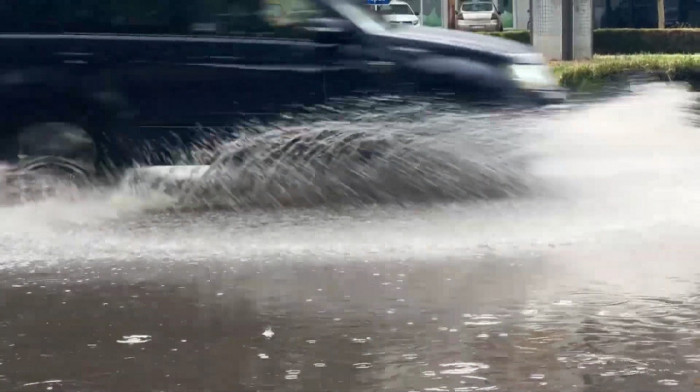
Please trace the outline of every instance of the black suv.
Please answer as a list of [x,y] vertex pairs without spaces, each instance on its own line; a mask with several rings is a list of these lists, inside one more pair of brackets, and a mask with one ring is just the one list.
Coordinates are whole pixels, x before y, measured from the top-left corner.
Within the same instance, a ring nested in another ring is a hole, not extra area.
[[30,165],[50,164],[85,170],[126,167],[135,163],[168,164],[171,146],[190,144],[201,129],[225,129],[247,115],[271,113],[322,103],[334,97],[386,94],[435,94],[438,90],[452,92],[455,97],[500,99],[517,93],[544,102],[563,99],[543,58],[529,46],[488,36],[435,28],[389,26],[365,6],[344,0],[17,0],[0,2],[0,161]]

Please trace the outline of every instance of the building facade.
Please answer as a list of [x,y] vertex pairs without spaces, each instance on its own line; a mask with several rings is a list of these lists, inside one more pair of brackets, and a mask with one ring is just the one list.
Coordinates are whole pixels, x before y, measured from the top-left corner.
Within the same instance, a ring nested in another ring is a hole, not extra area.
[[[657,0],[594,0],[596,11],[596,27],[609,28],[654,28],[658,26]],[[665,12],[666,27],[700,27],[700,0],[664,0]]]

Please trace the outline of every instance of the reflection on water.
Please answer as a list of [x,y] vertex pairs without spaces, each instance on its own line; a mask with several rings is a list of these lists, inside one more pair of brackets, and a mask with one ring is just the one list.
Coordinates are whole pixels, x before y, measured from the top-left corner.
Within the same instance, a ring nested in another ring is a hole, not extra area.
[[431,205],[365,206],[334,210],[320,208],[258,212],[172,212],[160,198],[135,199],[120,189],[110,194],[85,194],[78,202],[58,199],[0,209],[0,390],[15,391],[552,391],[688,391],[700,389],[700,249],[696,243],[700,229],[700,139],[687,109],[698,96],[664,85],[640,89],[634,96],[549,112],[471,116],[448,112],[431,117],[431,126],[462,123],[491,126],[471,135],[489,145],[515,140],[503,135],[518,135],[518,150],[530,158],[528,168],[546,191],[531,197]]
[[[35,383],[54,379],[55,390],[210,391],[239,390],[451,390],[572,390],[637,390],[649,385],[675,383],[687,391],[697,386],[700,300],[698,287],[671,297],[646,296],[640,292],[625,296],[588,277],[573,292],[570,281],[581,277],[576,269],[568,269],[542,258],[503,259],[485,256],[482,260],[437,265],[420,263],[277,264],[253,263],[233,266],[225,262],[186,265],[157,262],[122,268],[72,266],[6,275],[2,285],[3,321],[0,328],[0,354],[3,390],[44,391],[47,385]],[[699,269],[685,281],[698,282]]]

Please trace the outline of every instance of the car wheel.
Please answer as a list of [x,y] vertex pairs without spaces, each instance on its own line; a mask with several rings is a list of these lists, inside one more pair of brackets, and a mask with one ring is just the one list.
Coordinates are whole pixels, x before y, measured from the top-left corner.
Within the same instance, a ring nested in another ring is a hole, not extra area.
[[68,180],[72,183],[86,183],[96,174],[97,149],[93,139],[83,128],[75,124],[60,122],[42,122],[28,125],[21,128],[17,134],[18,156],[18,172],[42,173]]

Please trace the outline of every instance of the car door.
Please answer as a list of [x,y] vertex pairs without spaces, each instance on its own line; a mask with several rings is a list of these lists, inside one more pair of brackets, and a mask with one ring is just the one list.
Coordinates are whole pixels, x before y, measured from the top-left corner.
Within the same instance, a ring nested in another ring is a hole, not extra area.
[[[140,119],[144,126],[164,125],[185,126],[198,124],[204,127],[233,125],[243,116],[258,116],[275,115],[286,108],[323,102],[325,98],[323,90],[326,63],[323,53],[327,46],[315,41],[311,35],[306,35],[298,27],[303,18],[281,25],[275,22],[281,18],[268,12],[265,1],[215,0],[192,2],[186,9],[188,20],[182,31],[170,37],[153,36],[140,43],[139,54],[140,65],[130,61],[129,76],[130,96],[139,101]],[[319,11],[309,7],[295,10],[311,15]],[[271,5],[278,5],[286,0],[269,1]],[[171,124],[161,124],[167,120]]]
[[[124,0],[122,4],[138,1],[138,14],[121,15],[112,10],[111,20],[128,19],[130,23],[122,30],[113,24],[109,26],[110,34],[81,40],[80,52],[93,53],[92,58],[102,59],[104,66],[91,79],[96,88],[108,90],[127,104],[130,114],[130,124],[122,129],[119,140],[123,149],[135,152],[133,146],[143,146],[149,151],[139,151],[137,160],[152,163],[167,163],[174,158],[171,152],[178,146],[186,146],[204,130],[226,131],[239,126],[244,118],[276,115],[286,108],[323,102],[323,67],[319,61],[319,45],[311,38],[288,33],[294,28],[278,28],[265,19],[259,2],[227,0],[172,1],[168,4],[154,0]],[[143,1],[152,5],[151,14],[161,15],[161,19],[140,21],[146,14]]]

